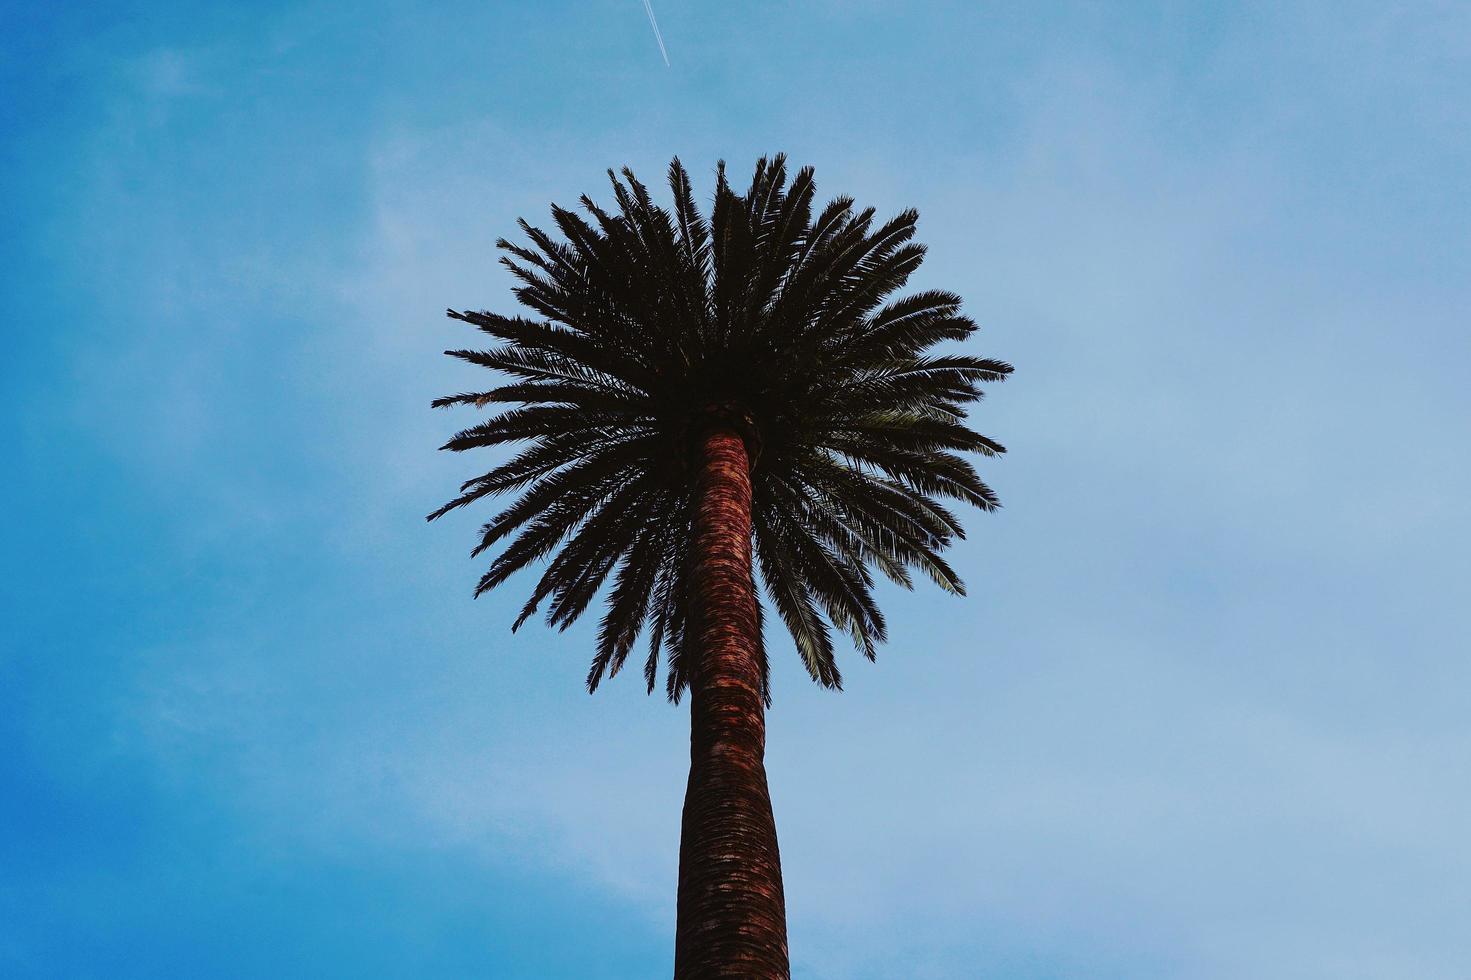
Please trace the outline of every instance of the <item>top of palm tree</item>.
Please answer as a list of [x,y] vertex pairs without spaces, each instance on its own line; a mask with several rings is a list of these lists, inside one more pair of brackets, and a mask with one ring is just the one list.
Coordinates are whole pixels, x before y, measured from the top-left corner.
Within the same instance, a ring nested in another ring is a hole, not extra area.
[[441,448],[457,451],[525,441],[519,453],[472,480],[429,520],[486,496],[523,491],[483,527],[474,556],[507,541],[477,585],[478,596],[529,564],[551,558],[512,630],[547,603],[547,623],[566,629],[612,578],[587,686],[618,672],[646,623],[651,637],[644,675],[652,692],[661,649],[667,652],[667,695],[676,701],[687,682],[688,556],[699,437],[715,425],[740,432],[751,454],[755,559],[767,596],[788,628],[809,674],[824,687],[841,687],[830,631],[838,627],[871,660],[887,629],[872,593],[874,569],[907,588],[916,569],[947,591],[963,594],[963,583],[940,554],[964,530],[942,498],[993,510],[999,502],[961,453],[1001,454],[1004,447],[968,428],[964,406],[981,398],[980,383],[1003,380],[1013,369],[999,360],[930,352],[940,342],[965,340],[976,328],[952,292],[926,291],[890,300],[920,264],[926,249],[912,240],[918,214],[910,209],[883,223],[842,196],[814,212],[813,170],[803,167],[789,182],[784,156],[759,160],[748,192],[733,192],[720,163],[709,219],[696,208],[688,174],[676,158],[667,172],[674,208],[659,207],[629,169],[609,173],[617,208],[611,212],[582,196],[583,215],[553,205],[560,240],[520,220],[529,245],[497,242],[519,284],[514,295],[539,318],[448,310],[500,342],[489,350],[452,350],[447,354],[510,376],[510,384],[435,400],[434,405],[515,405],[456,435]]

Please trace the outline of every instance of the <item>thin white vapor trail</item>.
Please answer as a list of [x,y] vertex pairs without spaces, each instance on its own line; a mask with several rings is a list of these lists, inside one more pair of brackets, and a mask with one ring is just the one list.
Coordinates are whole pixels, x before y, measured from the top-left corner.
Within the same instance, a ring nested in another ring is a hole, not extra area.
[[666,66],[670,65],[666,49],[651,4],[650,0],[643,0],[643,4],[649,19],[662,56]]

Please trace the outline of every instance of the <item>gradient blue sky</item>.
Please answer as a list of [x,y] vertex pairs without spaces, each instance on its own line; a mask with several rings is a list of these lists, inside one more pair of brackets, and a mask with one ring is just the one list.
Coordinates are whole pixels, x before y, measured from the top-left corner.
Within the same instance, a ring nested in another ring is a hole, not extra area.
[[460,419],[426,407],[467,376],[437,352],[465,339],[443,307],[510,306],[493,239],[602,184],[604,167],[628,163],[652,179],[678,153],[707,190],[716,158],[742,171],[773,149],[817,167],[820,194],[850,193],[887,211],[917,205],[932,257],[917,285],[956,288],[983,329],[977,347],[1020,368],[983,406],[978,425],[1013,451],[984,472],[1007,502],[954,555],[973,597],[887,593],[894,639],[875,667],[849,659],[845,695],[814,690],[785,651],[776,664],[769,764],[784,856],[797,977],[1461,980],[1471,975],[1471,561],[1471,431],[1471,9],[1462,3],[1099,3],[655,2],[673,66],[665,68],[638,0],[567,3],[20,3],[0,2],[0,297],[4,310],[0,643],[0,973],[8,977],[654,977],[670,965],[678,819],[686,756],[685,716],[625,677],[590,699],[581,689],[591,630],[506,632],[515,592],[471,603],[470,513],[424,525],[469,464],[432,451]]

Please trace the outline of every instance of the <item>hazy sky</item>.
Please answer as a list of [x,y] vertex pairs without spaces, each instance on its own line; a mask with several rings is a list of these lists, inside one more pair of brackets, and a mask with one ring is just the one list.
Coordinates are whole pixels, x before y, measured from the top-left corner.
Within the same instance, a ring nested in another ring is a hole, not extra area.
[[1006,502],[953,555],[972,596],[884,592],[893,638],[875,666],[848,655],[842,696],[812,688],[783,638],[776,652],[768,763],[783,850],[794,969],[800,979],[1461,980],[1471,975],[1471,461],[1471,10],[1465,3],[654,2],[672,66],[666,68],[641,2],[18,4],[0,3],[0,299],[0,459],[0,973],[8,977],[655,977],[669,972],[687,718],[629,676],[585,694],[592,629],[507,631],[520,589],[472,602],[471,534],[484,509],[423,524],[474,464],[433,450],[470,416],[427,409],[470,376],[438,352],[473,339],[443,308],[512,306],[492,241],[584,192],[606,199],[605,167],[629,164],[653,182],[678,153],[707,200],[717,158],[741,173],[777,149],[816,169],[820,197],[847,193],[888,213],[916,205],[931,258],[915,285],[956,289],[982,327],[975,349],[1018,365],[975,416],[1012,453],[982,470]]

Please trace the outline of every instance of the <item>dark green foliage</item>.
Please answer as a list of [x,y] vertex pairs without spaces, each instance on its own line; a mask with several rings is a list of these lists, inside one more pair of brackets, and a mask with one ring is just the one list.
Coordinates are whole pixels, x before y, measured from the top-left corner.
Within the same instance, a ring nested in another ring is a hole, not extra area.
[[584,216],[553,206],[561,241],[521,221],[529,246],[500,241],[520,302],[543,319],[448,311],[498,341],[490,350],[446,352],[510,377],[500,388],[439,399],[433,405],[513,406],[445,443],[453,451],[526,442],[511,459],[461,486],[462,493],[429,518],[491,495],[522,492],[482,529],[476,555],[507,541],[478,584],[477,596],[534,561],[550,560],[513,630],[545,604],[548,623],[566,629],[611,582],[587,687],[618,672],[643,628],[651,635],[645,676],[652,691],[661,649],[668,655],[667,692],[676,701],[686,684],[688,562],[698,437],[714,424],[734,427],[751,450],[756,562],[767,596],[786,625],[811,676],[826,687],[841,686],[830,632],[837,627],[871,660],[886,626],[872,595],[874,569],[908,588],[915,569],[948,591],[963,593],[962,583],[940,554],[963,531],[944,497],[991,510],[999,504],[963,454],[998,455],[1004,448],[968,428],[964,408],[980,398],[979,384],[1006,378],[1010,364],[967,355],[927,353],[940,342],[965,340],[975,329],[954,294],[932,290],[889,301],[923,260],[924,247],[912,242],[917,215],[909,210],[882,224],[841,197],[813,214],[813,171],[805,167],[788,183],[784,157],[760,161],[745,195],[731,191],[721,164],[710,218],[697,211],[687,173],[676,159],[668,171],[673,210],[658,207],[629,170],[610,175],[617,208],[610,213],[583,196]]

